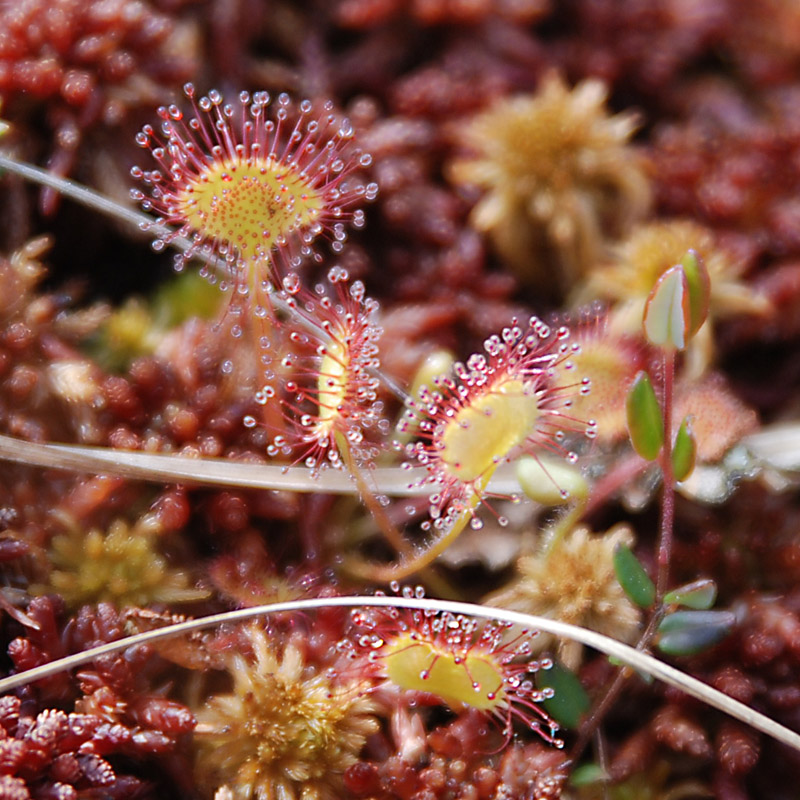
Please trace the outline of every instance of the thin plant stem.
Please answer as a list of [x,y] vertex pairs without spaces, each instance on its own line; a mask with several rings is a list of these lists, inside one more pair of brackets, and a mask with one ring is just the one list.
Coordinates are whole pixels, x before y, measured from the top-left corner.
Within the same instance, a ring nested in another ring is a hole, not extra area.
[[[573,762],[577,762],[584,750],[598,730],[602,721],[614,705],[622,691],[631,673],[629,668],[618,668],[611,683],[606,690],[601,700],[592,710],[591,714],[580,726],[578,737],[570,752],[570,757]],[[645,630],[640,637],[636,645],[636,650],[645,653],[657,630],[658,625],[663,617],[663,613],[654,613],[651,617]]]
[[[606,742],[602,732],[598,730],[595,734],[595,750],[597,757],[598,764],[605,775],[608,774],[608,758]],[[609,800],[610,796],[610,789],[608,781],[604,781],[602,786],[603,796],[603,800]]]
[[356,484],[361,500],[367,508],[383,534],[395,550],[403,557],[409,556],[411,552],[411,547],[388,516],[385,509],[367,481],[360,468],[354,461],[349,443],[343,434],[336,432],[335,437],[338,450],[348,472]]
[[[662,353],[663,384],[662,415],[664,427],[664,439],[659,458],[659,464],[662,474],[662,497],[657,549],[657,564],[656,597],[647,626],[637,643],[636,649],[644,652],[650,647],[665,613],[663,599],[667,589],[671,556],[674,520],[674,472],[672,462],[672,427],[675,360],[675,349],[665,348]],[[571,754],[572,760],[577,760],[599,727],[606,714],[613,706],[623,689],[629,675],[629,669],[619,668],[601,700],[581,727],[579,735]]]
[[624,456],[618,461],[592,485],[590,494],[583,512],[584,516],[588,516],[605,503],[621,489],[650,469],[651,463],[643,459],[633,451],[630,455]]
[[472,516],[470,512],[464,511],[446,532],[431,545],[415,554],[410,555],[396,564],[377,564],[356,558],[348,559],[345,565],[346,571],[354,577],[387,583],[394,581],[401,581],[431,565],[433,561],[453,543],[463,531]]
[[659,607],[667,590],[671,557],[674,521],[675,494],[674,489],[674,473],[672,461],[672,428],[675,361],[675,350],[667,347],[663,353],[663,402],[662,409],[664,425],[664,441],[660,456],[660,465],[662,473],[662,499],[658,543],[656,591],[656,606]]
[[[142,231],[146,230],[162,235],[170,233],[170,229],[165,226],[156,225],[152,219],[145,214],[126,207],[72,180],[55,175],[45,170],[18,160],[0,151],[0,168],[24,178],[34,183],[53,189],[59,193],[87,207],[105,214]],[[187,240],[183,240],[187,249],[190,244]]]
[[431,565],[434,560],[453,544],[474,516],[474,511],[480,503],[484,491],[492,476],[494,470],[490,470],[475,486],[468,505],[445,532],[429,546],[397,564],[379,565],[353,559],[346,568],[354,576],[376,580],[386,583],[393,581],[401,581]]
[[553,553],[557,552],[558,546],[564,538],[584,516],[587,505],[587,498],[583,498],[574,504],[564,513],[558,518],[550,530],[544,549],[543,554],[545,558],[549,558]]
[[[0,434],[0,459],[29,466],[67,470],[79,473],[103,474],[141,481],[221,486],[307,493],[314,492],[350,495],[358,493],[351,477],[341,470],[327,469],[318,473],[309,468],[276,464],[243,463],[229,459],[211,458],[198,458],[176,455],[123,450],[106,447],[34,442]],[[370,478],[378,492],[395,497],[421,497],[430,494],[433,484],[422,484],[428,474],[424,469],[406,470],[399,467],[379,467],[370,470]],[[511,470],[502,468],[489,485],[491,490],[499,494],[513,494],[519,488]]]
[[[85,473],[112,475],[132,480],[200,485],[210,485],[307,493],[315,492],[351,495],[357,492],[352,480],[344,471],[329,469],[316,473],[309,468],[280,465],[247,463],[217,458],[192,458],[184,456],[121,450],[105,447],[32,442],[0,434],[0,459],[31,466]],[[423,471],[411,472],[396,468],[376,468],[370,473],[379,491],[388,495],[412,497],[424,494],[418,486],[410,486],[409,482],[424,475]]]

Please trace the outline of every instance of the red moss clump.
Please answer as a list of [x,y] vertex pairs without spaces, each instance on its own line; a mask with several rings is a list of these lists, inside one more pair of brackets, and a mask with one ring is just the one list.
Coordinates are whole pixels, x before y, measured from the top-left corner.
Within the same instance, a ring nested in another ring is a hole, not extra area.
[[[78,672],[75,678],[64,672],[19,689],[20,696],[0,697],[0,756],[4,765],[0,786],[0,796],[23,800],[32,797],[78,798],[80,792],[102,788],[104,797],[115,798],[131,797],[145,785],[147,778],[133,775],[145,761],[152,770],[153,758],[172,758],[180,740],[193,730],[196,721],[186,706],[165,696],[164,690],[152,688],[163,682],[163,665],[146,646],[120,655],[103,657]],[[59,603],[49,596],[32,600],[27,614],[39,629],[29,628],[28,635],[11,641],[8,652],[17,670],[23,671],[65,655],[123,637],[122,617],[111,607],[103,604],[95,610],[86,607],[73,619],[63,620]],[[115,766],[119,756],[125,756],[125,775]]]
[[[21,126],[31,122],[37,109],[45,108],[47,124],[54,136],[49,166],[56,174],[65,175],[71,172],[87,130],[99,123],[117,125],[133,105],[161,100],[169,85],[179,85],[193,74],[197,68],[196,33],[191,24],[161,10],[157,0],[25,0],[0,6],[0,95],[6,112]],[[45,191],[43,209],[50,212],[55,208],[55,193]]]
[[564,4],[575,28],[555,48],[570,74],[597,76],[612,84],[631,87],[649,96],[668,96],[673,86],[692,63],[708,55],[729,24],[725,11],[725,5],[714,0],[699,0],[686,4],[660,0],[576,0]]
[[756,104],[730,85],[718,82],[706,82],[695,86],[684,98],[683,107],[689,111],[682,122],[661,124],[655,130],[651,149],[654,183],[659,206],[667,214],[689,216],[717,228],[732,229],[747,236],[757,252],[772,256],[795,257],[800,254],[800,205],[797,200],[797,186],[800,179],[800,128],[795,121],[799,89],[791,88],[771,91]]
[[407,15],[421,25],[440,25],[481,24],[497,16],[521,24],[529,23],[546,14],[549,8],[549,0],[479,0],[375,0],[339,0],[335,5],[334,17],[343,27],[364,29],[377,26]]
[[426,738],[416,756],[395,754],[373,760],[363,760],[348,768],[344,777],[346,788],[356,796],[384,800],[410,800],[420,798],[428,800],[501,800],[505,798],[528,797],[538,800],[553,800],[559,797],[567,775],[567,757],[563,752],[539,743],[511,746],[500,755],[496,749],[497,733],[480,713],[468,713],[451,723],[434,729]]
[[[152,688],[157,685],[165,666],[145,645],[133,651],[102,657],[78,672],[75,680],[64,672],[25,688],[23,694],[44,704],[74,702],[76,711],[96,716],[126,731],[121,737],[117,750],[140,756],[145,753],[163,753],[174,749],[179,736],[192,730],[196,721],[186,707]],[[66,655],[122,638],[126,633],[122,616],[109,604],[99,604],[96,609],[84,607],[69,622],[62,619],[60,606],[51,596],[33,599],[28,610],[29,616],[41,627],[11,641],[9,655],[18,671],[29,669]]]
[[34,717],[24,712],[20,698],[5,696],[0,699],[0,758],[4,766],[0,778],[0,795],[9,800],[27,800],[31,797],[51,797],[72,800],[85,792],[102,791],[104,796],[111,798],[129,797],[142,787],[143,782],[137,778],[118,776],[110,763],[104,758],[124,736],[100,717],[82,713],[69,713],[56,709],[45,709]]

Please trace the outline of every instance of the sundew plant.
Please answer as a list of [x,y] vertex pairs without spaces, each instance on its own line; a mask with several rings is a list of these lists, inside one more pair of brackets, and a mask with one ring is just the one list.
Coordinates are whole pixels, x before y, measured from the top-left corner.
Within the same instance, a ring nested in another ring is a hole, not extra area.
[[787,195],[800,151],[789,115],[797,55],[789,10],[714,13],[637,15],[630,9],[578,1],[569,21],[543,3],[282,2],[216,10],[199,3],[38,3],[0,9],[0,204],[0,570],[0,797],[15,800],[170,797],[228,800],[478,800],[617,797],[789,797],[800,773],[798,548],[794,366],[797,243]]

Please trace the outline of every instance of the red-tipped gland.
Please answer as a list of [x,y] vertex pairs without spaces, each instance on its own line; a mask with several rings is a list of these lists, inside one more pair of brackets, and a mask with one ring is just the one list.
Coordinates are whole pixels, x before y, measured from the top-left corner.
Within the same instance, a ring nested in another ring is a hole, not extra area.
[[133,168],[132,175],[147,187],[147,191],[134,190],[133,197],[141,202],[143,209],[156,213],[156,223],[176,227],[173,232],[153,242],[158,250],[180,236],[190,238],[192,246],[175,257],[179,270],[198,252],[222,263],[239,288],[247,289],[284,271],[277,263],[293,268],[305,257],[313,256],[312,243],[320,234],[328,237],[338,252],[346,235],[345,222],[359,228],[364,223],[364,211],[352,209],[358,202],[375,198],[378,186],[352,180],[351,172],[370,163],[370,157],[352,145],[353,129],[349,122],[335,114],[329,101],[316,112],[310,100],[294,105],[286,94],[279,95],[273,104],[267,92],[240,93],[237,106],[225,103],[217,90],[195,101],[195,88],[190,83],[183,88],[194,109],[188,119],[175,104],[157,111],[162,121],[160,135],[148,124],[137,136],[137,144],[150,150],[159,167],[152,171]]

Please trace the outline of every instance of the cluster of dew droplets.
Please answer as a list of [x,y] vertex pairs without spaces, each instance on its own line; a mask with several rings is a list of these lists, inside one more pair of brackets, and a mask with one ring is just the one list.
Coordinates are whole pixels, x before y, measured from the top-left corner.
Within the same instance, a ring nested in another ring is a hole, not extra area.
[[[402,468],[425,467],[426,475],[408,486],[411,490],[429,485],[434,489],[429,496],[429,518],[422,523],[422,529],[446,531],[463,512],[471,510],[470,525],[477,530],[484,524],[469,502],[472,488],[448,472],[443,461],[444,433],[460,412],[506,381],[519,381],[540,412],[535,429],[528,434],[524,444],[512,453],[497,453],[495,465],[512,456],[540,448],[557,452],[573,465],[578,459],[578,453],[566,447],[570,434],[580,434],[590,439],[596,437],[596,422],[573,419],[570,413],[573,396],[587,394],[590,390],[589,378],[571,378],[576,368],[573,359],[580,351],[580,344],[570,341],[570,330],[565,325],[554,330],[539,318],[532,316],[525,331],[516,319],[498,335],[489,336],[484,343],[484,350],[453,366],[453,376],[441,375],[434,379],[432,389],[423,386],[416,399],[412,400],[398,428],[401,433],[413,433],[418,438],[404,445],[396,444],[407,455]],[[505,517],[496,515],[500,525],[509,523]],[[470,422],[461,420],[460,427],[467,431]]]
[[[150,151],[157,165],[150,171],[135,166],[130,174],[145,188],[133,190],[132,195],[154,218],[157,237],[153,245],[156,251],[182,237],[184,249],[176,257],[176,268],[182,269],[190,258],[201,255],[206,262],[202,272],[244,302],[255,287],[258,295],[249,302],[232,303],[230,313],[275,318],[272,303],[280,293],[297,324],[281,368],[288,375],[292,368],[292,348],[303,337],[319,337],[321,349],[335,331],[337,314],[344,315],[344,329],[355,324],[347,315],[373,317],[378,304],[365,297],[363,283],[353,282],[345,310],[333,304],[321,287],[315,300],[295,300],[302,288],[296,270],[304,259],[323,260],[311,247],[318,236],[328,240],[334,253],[343,249],[347,226],[362,227],[366,218],[360,203],[376,199],[378,184],[353,178],[352,173],[371,165],[371,156],[354,145],[354,130],[350,121],[336,114],[331,101],[316,105],[307,100],[294,104],[285,92],[273,98],[266,92],[240,92],[237,103],[227,103],[216,89],[199,98],[190,83],[183,89],[193,112],[186,115],[177,105],[159,107],[160,131],[147,124],[137,136],[137,144]],[[365,428],[374,427],[388,433],[377,398],[377,379],[370,376],[378,369],[376,325],[370,324],[363,332],[353,361],[357,387],[354,402],[367,409],[342,432],[366,461],[375,454],[363,444]],[[284,351],[279,340],[262,335],[260,349],[264,380],[254,399],[264,406],[285,389],[275,374]],[[292,456],[291,437],[278,431],[266,447],[270,457]],[[328,275],[332,286],[347,283],[347,271],[335,266]],[[329,464],[342,465],[336,446],[321,447]],[[236,319],[230,327],[234,338],[242,338],[246,326]],[[306,459],[309,466],[319,467],[318,452]],[[243,421],[251,429],[259,424],[252,414]],[[313,428],[313,421],[307,414],[299,423]],[[224,364],[223,372],[233,371],[233,361]],[[281,292],[272,290],[276,278]]]
[[[503,684],[495,691],[485,692],[490,701],[498,700],[498,705],[490,713],[503,724],[504,733],[510,737],[512,720],[517,719],[547,740],[559,747],[564,743],[554,737],[559,727],[539,705],[554,696],[553,688],[537,689],[530,676],[538,671],[552,669],[553,661],[548,656],[531,661],[533,632],[499,621],[480,621],[463,615],[427,609],[380,607],[355,609],[350,613],[353,632],[337,643],[336,650],[353,662],[365,658],[368,664],[379,666],[385,657],[384,651],[400,638],[406,638],[412,643],[427,645],[435,656],[433,663],[419,673],[419,680],[429,679],[433,665],[438,658],[450,658],[454,666],[464,669],[476,693],[482,691],[482,686],[469,673],[470,657],[492,661]],[[395,580],[389,585],[393,594],[408,600],[425,598],[423,586],[402,586]],[[376,596],[386,596],[384,592],[377,591]],[[500,691],[503,701],[501,705],[499,698]]]
[[[378,455],[378,442],[389,433],[389,423],[383,415],[383,404],[379,397],[380,380],[378,372],[380,366],[378,343],[382,330],[377,322],[378,303],[367,296],[362,281],[350,282],[347,270],[334,265],[327,273],[327,284],[317,284],[312,292],[307,291],[295,273],[288,274],[282,281],[281,301],[289,316],[281,325],[288,344],[280,358],[283,393],[279,399],[288,428],[273,437],[266,450],[269,456],[290,458],[299,451],[301,461],[314,472],[329,466],[342,467],[343,461],[336,440],[337,435],[344,437],[358,465],[371,464]],[[256,396],[256,402],[266,404],[278,394],[273,385],[265,385]],[[319,371],[325,364],[334,374]],[[246,423],[252,427],[257,423],[251,416]],[[337,405],[323,405],[326,400]],[[376,436],[367,436],[372,429]]]
[[[147,171],[135,166],[130,174],[148,190],[133,189],[132,196],[147,212],[155,212],[158,235],[152,246],[159,251],[179,237],[189,238],[189,247],[176,256],[176,268],[180,269],[195,255],[203,256],[209,263],[225,263],[227,273],[238,284],[242,258],[237,241],[213,234],[185,210],[185,199],[222,165],[232,165],[231,175],[221,179],[235,181],[235,166],[260,167],[261,174],[288,175],[321,202],[314,214],[299,215],[292,221],[293,204],[304,204],[304,196],[280,191],[271,199],[277,209],[285,205],[288,222],[282,229],[271,230],[264,222],[261,240],[248,260],[272,263],[276,256],[289,269],[295,269],[305,257],[322,258],[312,250],[312,242],[321,235],[329,239],[333,250],[340,251],[346,238],[346,226],[363,227],[365,218],[363,209],[351,207],[377,197],[377,184],[346,180],[349,174],[372,163],[370,155],[350,145],[355,133],[349,120],[337,117],[329,100],[316,115],[312,103],[305,99],[294,108],[289,95],[282,93],[275,99],[273,119],[267,113],[272,100],[267,92],[240,93],[238,111],[215,90],[197,99],[194,87],[188,83],[183,89],[195,113],[187,120],[176,104],[157,109],[162,122],[160,135],[148,124],[136,137],[137,144],[151,152],[159,168]],[[209,279],[214,280],[213,270],[206,269]],[[164,232],[164,226],[175,226]]]

